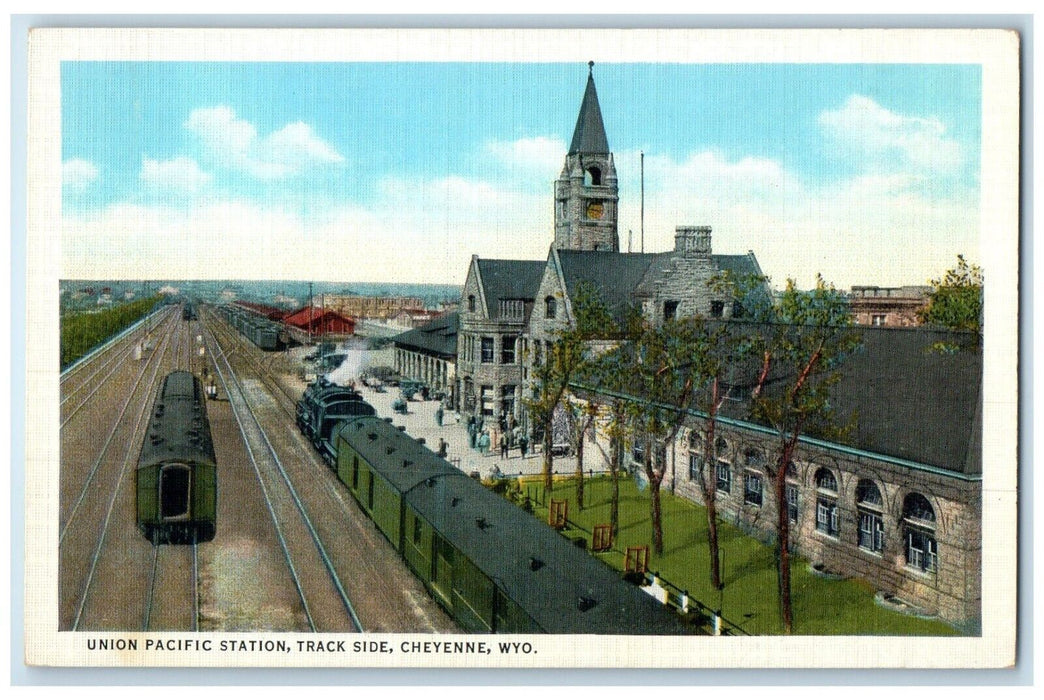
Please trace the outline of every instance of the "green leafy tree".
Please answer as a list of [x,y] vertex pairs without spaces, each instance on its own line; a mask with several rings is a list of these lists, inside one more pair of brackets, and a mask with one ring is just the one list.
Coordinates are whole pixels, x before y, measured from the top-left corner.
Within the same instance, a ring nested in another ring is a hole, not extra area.
[[788,280],[785,291],[769,305],[758,310],[761,332],[750,336],[744,352],[761,355],[761,369],[753,391],[753,418],[774,428],[777,443],[775,459],[770,461],[767,470],[772,485],[777,517],[776,528],[776,555],[778,591],[782,626],[787,635],[793,632],[793,613],[791,599],[789,539],[789,518],[786,505],[786,474],[801,436],[810,433],[823,435],[838,431],[829,400],[829,391],[841,378],[840,369],[845,358],[857,348],[860,339],[852,330],[848,303],[844,296],[818,276],[815,288],[805,291],[797,289],[793,280]]
[[667,471],[666,446],[673,442],[682,424],[694,387],[692,375],[683,367],[687,360],[685,350],[692,341],[687,335],[693,328],[692,324],[671,320],[658,329],[635,312],[627,323],[626,342],[616,351],[602,356],[599,371],[600,385],[612,391],[616,396],[614,421],[617,443],[614,447],[614,459],[620,459],[624,442],[632,444],[634,457],[638,459],[650,490],[650,516],[653,552],[661,555],[665,544],[662,525],[661,486]]
[[604,337],[608,329],[612,329],[614,324],[607,308],[596,291],[587,285],[581,285],[574,295],[572,306],[573,312],[572,322],[555,333],[553,339],[547,343],[542,358],[534,358],[533,375],[535,382],[535,392],[533,397],[525,402],[535,424],[541,428],[543,443],[543,459],[542,472],[545,494],[549,494],[552,488],[553,460],[553,423],[556,410],[562,405],[571,382],[583,373],[591,356],[588,345],[591,340]]
[[566,406],[571,429],[571,440],[576,462],[575,482],[577,507],[582,510],[585,502],[585,479],[584,472],[585,436],[594,424],[598,417],[598,404],[590,401],[579,404],[567,401]]
[[[970,333],[973,344],[981,343],[983,306],[983,270],[978,266],[967,262],[963,255],[958,255],[957,266],[949,270],[942,278],[929,280],[933,290],[928,295],[928,304],[919,314],[921,321],[928,325],[950,330]],[[945,343],[939,350],[958,350],[957,343]]]

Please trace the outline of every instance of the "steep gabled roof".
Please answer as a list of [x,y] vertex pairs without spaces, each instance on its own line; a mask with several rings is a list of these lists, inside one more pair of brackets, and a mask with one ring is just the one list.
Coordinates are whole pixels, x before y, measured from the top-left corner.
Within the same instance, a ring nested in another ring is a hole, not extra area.
[[539,287],[546,265],[546,260],[503,260],[478,258],[476,262],[483,296],[487,305],[487,318],[494,319],[500,316],[500,300],[523,300],[532,301]]
[[[609,154],[609,148],[593,78],[593,71],[589,70],[588,80],[568,154]],[[593,66],[592,62],[589,67]]]
[[598,293],[612,315],[618,320],[622,320],[627,311],[635,302],[635,291],[652,264],[669,254],[620,253],[608,251],[586,251],[559,249],[553,252],[559,261],[561,274],[570,300],[575,299],[579,286],[586,285]]
[[[659,281],[658,274],[675,253],[671,252],[651,253],[622,253],[607,251],[584,251],[560,249],[554,251],[560,263],[561,271],[570,299],[574,299],[578,287],[583,284],[589,285],[600,294],[602,300],[617,320],[622,320],[628,309],[638,302],[639,295],[653,293]],[[731,271],[735,276],[760,275],[761,270],[752,252],[745,255],[712,255],[712,261],[719,269]]]

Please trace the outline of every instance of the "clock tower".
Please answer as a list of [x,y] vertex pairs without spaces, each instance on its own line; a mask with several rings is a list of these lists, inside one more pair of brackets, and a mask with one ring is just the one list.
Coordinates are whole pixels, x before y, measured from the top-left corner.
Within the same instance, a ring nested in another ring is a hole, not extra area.
[[593,62],[589,62],[589,76],[571,143],[561,174],[555,184],[555,232],[554,247],[559,249],[619,251],[619,239],[617,221],[618,189],[617,177],[612,154],[609,149],[593,78]]

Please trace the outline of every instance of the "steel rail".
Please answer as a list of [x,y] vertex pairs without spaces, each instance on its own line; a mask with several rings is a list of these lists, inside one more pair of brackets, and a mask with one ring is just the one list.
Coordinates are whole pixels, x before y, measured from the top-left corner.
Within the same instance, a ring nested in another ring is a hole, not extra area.
[[[126,475],[132,449],[135,441],[132,440],[127,446],[124,457],[123,463],[117,476],[109,501],[105,517],[102,522],[101,533],[92,557],[90,569],[84,585],[72,627],[73,632],[77,630],[83,615],[101,554],[103,550],[118,493]],[[169,345],[170,336],[164,336],[163,351],[159,355],[155,364],[153,375],[150,381],[151,387],[155,385],[157,375]],[[139,415],[134,427],[134,434],[137,435],[143,418],[151,413],[151,406],[146,404]],[[59,549],[63,543],[65,534],[69,525],[74,520],[71,515],[60,537]]]
[[[60,429],[64,427],[90,400],[104,384],[120,367],[118,363],[115,363],[112,368],[94,387],[83,399],[80,404],[76,406],[60,424]],[[61,400],[60,404],[62,404],[83,388],[89,386],[88,382],[96,377],[99,372],[107,365],[103,365],[97,372],[85,378],[84,383],[72,390],[69,395]],[[125,359],[130,353],[130,348],[122,355],[115,356],[121,360]]]
[[[245,447],[261,488],[266,507],[272,520],[276,533],[293,581],[304,610],[311,632],[317,631],[298,573],[288,546],[279,520],[275,512],[269,492],[262,475],[246,428],[240,416],[240,412],[229,388],[229,383],[214,356],[214,367],[225,389],[233,414],[244,440]],[[221,356],[231,376],[233,371],[227,359]],[[245,404],[245,397],[239,396],[240,400]]]
[[[229,370],[232,381],[243,400],[243,404],[255,425],[289,493],[327,571],[350,618],[358,631],[365,631],[355,609],[345,590],[333,564],[284,466],[255,413],[246,401],[243,390],[232,370],[231,365],[217,341],[210,332],[214,344],[217,345],[221,358]],[[223,382],[228,393],[228,383],[222,375]],[[229,396],[231,402],[231,392]]]

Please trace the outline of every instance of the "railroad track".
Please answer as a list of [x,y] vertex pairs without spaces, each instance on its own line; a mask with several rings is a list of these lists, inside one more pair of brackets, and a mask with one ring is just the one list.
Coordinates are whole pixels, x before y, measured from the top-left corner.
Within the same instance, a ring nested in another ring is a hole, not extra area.
[[[269,416],[273,424],[287,425],[289,429],[280,431],[283,452],[295,457],[286,461],[287,471],[317,523],[317,529],[327,542],[333,563],[355,590],[367,592],[364,599],[354,602],[367,629],[373,631],[424,630],[434,632],[459,631],[407,569],[394,549],[374,527],[311,444],[296,428],[296,402],[299,396],[291,395],[282,384],[272,378],[264,362],[255,358],[262,353],[232,329],[217,314],[207,310],[208,328],[230,360],[234,358],[269,394],[257,408],[277,412],[279,417]],[[397,585],[387,585],[393,579]]]
[[[131,326],[96,348],[60,373],[61,409],[83,389],[93,387],[90,395],[112,375],[126,358],[132,354],[136,345],[132,340],[136,332],[145,328],[145,324],[154,324],[153,331],[160,330],[161,325],[169,326],[174,314],[167,309],[161,309]],[[98,375],[109,370],[103,378],[97,379]],[[113,352],[117,347],[121,347],[117,352]],[[82,407],[82,403],[75,410]]]
[[[148,397],[155,393],[164,366],[180,357],[178,340],[171,338],[177,331],[173,328],[162,336],[161,344],[142,368],[115,423],[109,432],[76,501],[62,527],[59,537],[59,553],[63,566],[71,566],[69,559],[74,553],[66,553],[70,548],[81,554],[86,547],[91,553],[76,602],[70,628],[75,632],[83,626],[96,585],[98,571],[104,557],[119,558],[113,549],[122,547],[121,537],[125,538],[127,534],[115,534],[116,524],[125,532],[128,518],[133,529],[133,507],[122,506],[117,515],[117,503],[133,503],[133,470],[151,407],[149,400],[133,402],[139,386],[147,375],[142,396]],[[130,432],[121,458],[117,454],[115,462],[105,459],[117,433],[125,424],[125,416],[132,405],[136,407]],[[101,602],[107,599],[107,592],[96,596]],[[94,543],[90,544],[90,532],[95,532]],[[98,504],[105,504],[100,514]],[[82,507],[89,501],[92,507]]]
[[[363,626],[319,535],[277,451],[272,444],[229,360],[208,328],[204,335],[210,356],[242,435],[285,559],[306,616],[311,631],[363,631]],[[325,572],[325,576],[315,574],[320,571]]]

